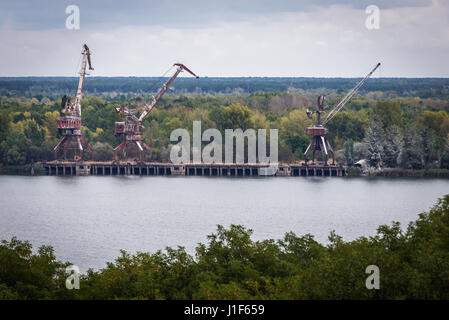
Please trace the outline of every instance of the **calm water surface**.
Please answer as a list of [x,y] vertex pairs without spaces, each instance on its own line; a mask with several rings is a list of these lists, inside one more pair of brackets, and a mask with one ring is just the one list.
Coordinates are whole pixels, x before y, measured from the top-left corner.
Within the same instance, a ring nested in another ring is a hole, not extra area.
[[374,235],[379,225],[398,221],[405,225],[417,218],[418,213],[425,211],[436,203],[437,198],[449,192],[449,180],[433,179],[306,178],[302,177],[252,178],[158,177],[40,177],[0,176],[0,239],[9,239],[13,236],[30,241],[34,246],[53,245],[57,258],[78,265],[83,272],[90,267],[97,269],[104,267],[106,261],[112,261],[119,256],[119,250],[152,252],[170,246],[184,245],[191,254],[198,242],[206,242],[206,236],[216,230],[216,225],[241,224],[254,230],[254,239],[281,238],[288,230],[300,235],[312,233],[318,241],[325,243],[330,230],[334,230],[346,240],[352,240],[360,236]]

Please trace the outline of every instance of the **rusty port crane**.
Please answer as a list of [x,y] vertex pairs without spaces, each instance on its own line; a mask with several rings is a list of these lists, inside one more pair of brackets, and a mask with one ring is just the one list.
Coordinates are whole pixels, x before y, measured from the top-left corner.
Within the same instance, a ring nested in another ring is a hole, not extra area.
[[62,110],[61,111],[62,115],[57,120],[57,128],[63,131],[63,136],[59,142],[54,148],[54,156],[56,161],[58,153],[62,148],[65,161],[67,158],[67,150],[74,140],[76,145],[74,159],[76,161],[83,160],[83,150],[84,152],[83,144],[92,153],[92,149],[82,135],[81,104],[86,73],[86,68],[88,63],[89,70],[94,70],[91,64],[90,53],[88,46],[84,43],[82,53],[82,62],[81,64],[79,81],[74,104],[72,103],[70,97],[68,97]]
[[196,78],[200,78],[182,63],[176,63],[172,66],[176,67],[176,70],[169,80],[160,88],[158,92],[149,103],[145,106],[143,111],[139,117],[136,116],[138,110],[129,108],[130,104],[126,104],[120,108],[116,108],[116,113],[123,113],[125,117],[124,121],[115,123],[115,136],[124,135],[124,141],[114,149],[114,160],[118,161],[118,152],[130,145],[136,145],[138,148],[140,162],[142,159],[144,148],[151,153],[151,149],[143,140],[141,136],[144,128],[142,122],[169,88],[172,83],[182,71],[186,71]]
[[306,129],[307,135],[311,136],[311,141],[304,153],[306,165],[309,160],[308,155],[311,151],[312,155],[312,164],[315,164],[315,155],[316,151],[321,151],[324,159],[324,163],[326,166],[330,152],[332,159],[332,165],[335,165],[335,159],[334,152],[326,136],[328,132],[327,128],[324,127],[345,105],[356,93],[359,89],[381,64],[379,62],[355,87],[348,92],[345,96],[327,115],[323,122],[322,118],[322,114],[324,111],[324,96],[320,95],[317,100],[317,105],[315,111],[306,110],[307,115],[311,120],[313,114],[316,113],[316,121],[314,126],[308,127]]

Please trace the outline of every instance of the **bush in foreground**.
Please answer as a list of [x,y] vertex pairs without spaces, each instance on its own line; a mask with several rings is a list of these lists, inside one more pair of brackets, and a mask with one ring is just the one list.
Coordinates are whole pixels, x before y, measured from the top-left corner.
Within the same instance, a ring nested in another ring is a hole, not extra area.
[[[449,299],[449,195],[445,195],[428,213],[423,213],[403,231],[398,223],[379,227],[376,235],[372,237],[361,237],[353,241],[347,242],[333,232],[329,237],[329,244],[323,245],[314,240],[313,235],[298,236],[289,232],[280,240],[255,241],[251,239],[252,231],[241,226],[231,225],[229,229],[218,226],[216,233],[209,235],[206,243],[197,245],[195,256],[188,255],[183,247],[168,248],[163,252],[130,254],[124,251],[116,260],[100,271],[90,270],[81,277],[80,290],[66,290],[64,268],[70,264],[57,261],[51,247],[41,247],[36,254],[32,253],[31,244],[14,239],[1,242],[0,249],[0,299]],[[377,265],[380,270],[380,290],[368,290],[364,284],[368,275],[364,272],[368,265]]]

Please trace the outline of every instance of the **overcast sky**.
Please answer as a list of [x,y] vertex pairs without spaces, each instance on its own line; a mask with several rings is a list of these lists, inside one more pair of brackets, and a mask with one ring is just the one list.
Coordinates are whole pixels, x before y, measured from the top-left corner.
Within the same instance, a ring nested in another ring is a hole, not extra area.
[[[160,76],[175,62],[182,62],[201,76],[219,76],[340,77],[362,77],[379,61],[383,66],[373,77],[449,77],[449,0],[339,0],[286,1],[282,0],[138,0],[41,1],[0,0],[0,76],[76,76],[82,44],[87,43],[92,52],[93,76]],[[364,26],[368,15],[365,10],[369,4],[380,7],[380,30],[369,30]],[[66,29],[66,7],[73,4],[80,8],[80,30]]]

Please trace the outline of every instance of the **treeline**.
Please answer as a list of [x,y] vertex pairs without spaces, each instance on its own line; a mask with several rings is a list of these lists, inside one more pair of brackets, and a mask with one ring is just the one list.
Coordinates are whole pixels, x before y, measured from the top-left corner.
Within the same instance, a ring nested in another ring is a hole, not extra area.
[[[414,169],[430,169],[449,168],[449,102],[437,99],[401,98],[378,100],[370,94],[363,96],[354,97],[327,125],[330,140],[336,152],[338,162],[350,164],[365,158],[373,168],[384,167]],[[152,158],[146,160],[168,161],[171,147],[170,134],[174,129],[185,128],[191,132],[193,120],[201,120],[203,131],[209,128],[228,129],[279,129],[279,160],[285,162],[300,161],[310,140],[305,134],[306,128],[314,122],[306,116],[306,108],[316,108],[316,94],[294,93],[256,93],[248,95],[167,94],[144,121],[145,130],[142,137],[153,150]],[[0,103],[0,164],[7,166],[28,164],[34,161],[53,159],[53,149],[62,135],[56,128],[56,119],[60,116],[61,98],[13,96],[2,96]],[[121,143],[123,137],[114,137],[114,122],[123,120],[114,110],[126,102],[115,99],[102,99],[96,96],[86,96],[82,102],[83,135],[94,149],[92,156],[93,160],[113,160],[113,148]],[[136,108],[142,107],[151,97],[147,95],[138,95],[127,100]],[[345,93],[330,93],[327,97],[327,110],[335,106]],[[134,155],[129,151],[129,158]]]
[[[293,78],[254,77],[216,78],[203,77],[199,79],[185,78],[178,78],[173,86],[176,93],[208,93],[213,94],[220,93],[249,94],[259,92],[287,92],[296,91],[313,92],[324,89],[339,93],[350,90],[361,79],[357,78],[307,78],[301,77]],[[379,92],[398,97],[411,97],[449,99],[449,79],[443,78],[377,78],[373,77],[359,91],[364,94],[370,92]],[[0,77],[0,95],[24,94],[30,96],[43,95],[49,96],[62,95],[73,90],[77,86],[78,78],[74,77]],[[91,94],[110,96],[133,93],[135,94],[152,93],[159,87],[165,78],[151,77],[87,77],[85,89]]]
[[[0,299],[445,299],[449,299],[449,195],[445,195],[429,212],[420,214],[417,220],[409,224],[405,231],[396,223],[380,226],[375,236],[363,237],[347,242],[334,233],[330,233],[328,245],[319,244],[310,233],[301,237],[289,231],[281,240],[254,241],[251,237],[252,231],[241,226],[231,225],[229,229],[218,226],[216,233],[209,235],[206,243],[197,244],[194,257],[187,253],[183,247],[171,248],[153,253],[142,253],[130,254],[123,251],[120,257],[100,271],[91,270],[80,276],[80,290],[68,290],[65,286],[67,276],[64,269],[71,264],[56,260],[52,247],[42,246],[33,254],[31,243],[14,238],[10,241],[3,240],[0,245]],[[366,286],[366,268],[372,265],[379,267],[380,285],[379,290],[368,290]]]
[[[362,142],[357,144],[359,155],[362,154],[364,159],[367,159],[370,167],[375,168],[431,169],[449,169],[449,114],[444,111],[433,111],[425,110],[421,112],[414,113],[409,110],[405,113],[400,104],[394,101],[377,102],[372,108],[373,112],[365,132],[365,137]],[[346,162],[351,165],[357,158],[352,137],[348,137],[344,144],[344,151]],[[332,126],[339,124],[337,120]]]

